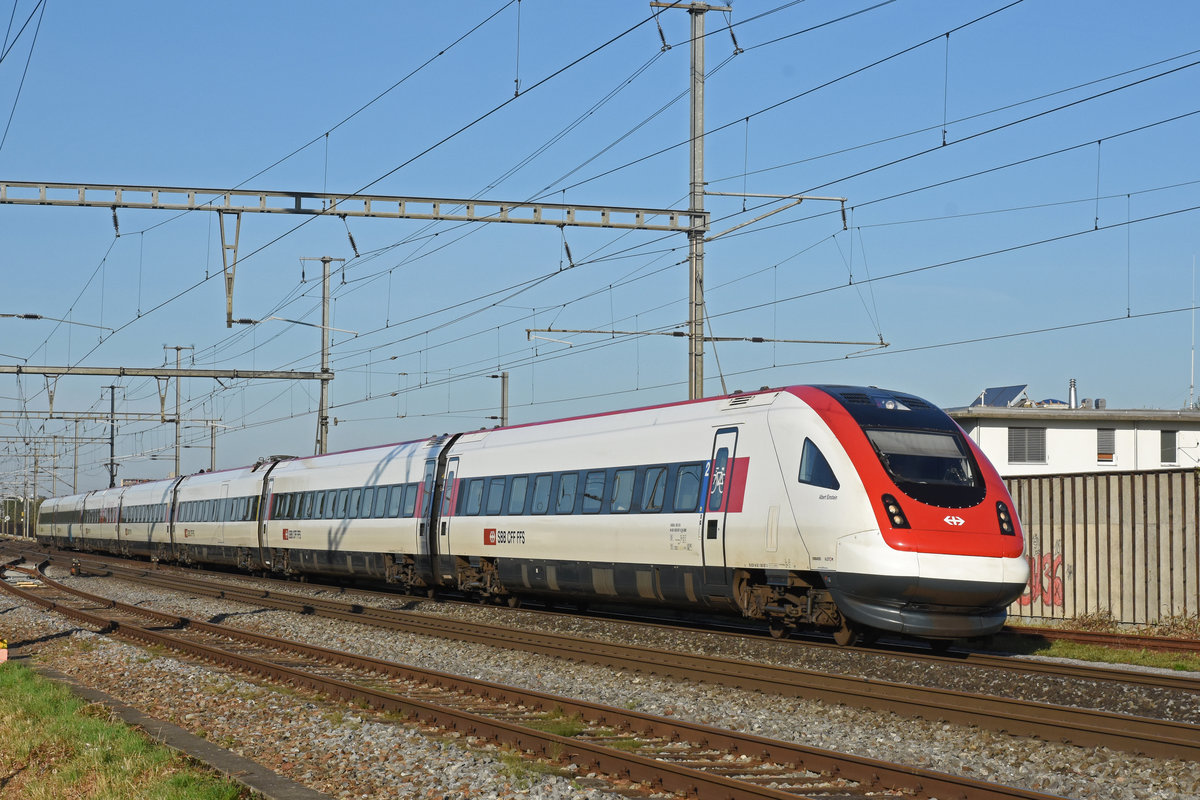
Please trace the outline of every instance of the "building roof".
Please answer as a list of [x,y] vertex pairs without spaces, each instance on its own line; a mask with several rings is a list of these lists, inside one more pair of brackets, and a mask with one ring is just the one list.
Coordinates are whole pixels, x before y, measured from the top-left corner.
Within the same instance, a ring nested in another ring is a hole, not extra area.
[[1023,397],[1027,399],[1028,384],[987,388],[971,403],[971,407],[1011,407],[1019,403]]
[[1128,409],[1108,409],[1053,407],[999,407],[973,406],[946,409],[947,413],[957,421],[1002,420],[1076,422],[1146,422],[1200,425],[1200,410]]

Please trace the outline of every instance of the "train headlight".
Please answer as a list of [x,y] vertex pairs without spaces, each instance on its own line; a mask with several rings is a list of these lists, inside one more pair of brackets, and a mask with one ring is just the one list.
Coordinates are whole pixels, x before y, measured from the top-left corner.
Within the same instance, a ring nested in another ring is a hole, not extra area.
[[1015,535],[1015,524],[1011,513],[1007,505],[1002,501],[996,501],[997,513],[1000,530],[1003,535]]
[[882,496],[883,507],[893,527],[906,529],[911,527],[899,503],[893,495],[886,494]]

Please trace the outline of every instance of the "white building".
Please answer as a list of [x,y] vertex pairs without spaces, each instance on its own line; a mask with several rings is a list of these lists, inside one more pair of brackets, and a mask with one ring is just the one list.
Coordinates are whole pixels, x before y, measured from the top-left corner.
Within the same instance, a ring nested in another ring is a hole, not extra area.
[[985,453],[1003,477],[1056,474],[1140,471],[1200,467],[1200,410],[1121,410],[1105,408],[1103,401],[1075,403],[1073,380],[1071,400],[1066,402],[1050,400],[1037,403],[1029,401],[1025,386],[987,389],[973,406],[946,410]]

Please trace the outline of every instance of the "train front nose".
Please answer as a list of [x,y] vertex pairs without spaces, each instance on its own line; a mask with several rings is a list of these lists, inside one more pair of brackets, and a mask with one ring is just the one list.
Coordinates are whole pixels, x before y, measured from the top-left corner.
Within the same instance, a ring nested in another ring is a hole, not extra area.
[[899,551],[888,546],[879,530],[842,537],[837,544],[837,573],[826,577],[829,590],[842,613],[855,622],[887,631],[928,638],[954,638],[986,635],[998,631],[1005,623],[1007,607],[1024,592],[1028,579],[1028,565],[1023,557],[1005,558]]

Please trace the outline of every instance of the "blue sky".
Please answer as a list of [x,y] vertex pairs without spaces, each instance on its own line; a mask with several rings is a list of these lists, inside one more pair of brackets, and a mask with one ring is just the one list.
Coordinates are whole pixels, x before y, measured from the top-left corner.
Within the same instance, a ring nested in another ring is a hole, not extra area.
[[[1198,6],[1185,2],[742,2],[729,14],[707,14],[706,171],[709,191],[846,196],[850,230],[843,230],[837,204],[807,202],[707,244],[706,295],[712,335],[887,342],[886,347],[723,343],[707,347],[706,392],[798,383],[839,382],[903,388],[945,406],[966,405],[983,387],[1028,382],[1033,397],[1065,397],[1068,378],[1078,378],[1081,397],[1105,397],[1112,408],[1179,408],[1188,403],[1200,176]],[[344,192],[685,208],[688,176],[688,14],[671,9],[659,16],[667,51],[646,2],[557,2],[94,4],[16,0],[0,72],[0,180]],[[510,371],[513,423],[686,398],[686,342],[675,337],[545,334],[574,344],[527,339],[526,328],[669,330],[686,320],[686,238],[681,234],[245,214],[233,315],[319,321],[319,265],[299,258],[326,255],[347,260],[334,277],[334,328],[334,332],[331,447],[339,449],[496,424],[499,370]],[[151,366],[163,363],[163,345],[193,345],[197,367],[315,370],[318,366],[318,329],[275,321],[227,330],[216,215],[119,210],[117,234],[109,209],[0,206],[6,289],[0,313],[36,313],[106,328],[0,318],[2,363]],[[217,464],[229,467],[271,452],[312,452],[316,385],[184,382],[185,417],[221,420]],[[122,477],[160,477],[172,468],[173,427],[127,422],[117,438]],[[77,377],[57,382],[56,410],[107,409],[106,379]],[[0,377],[4,408],[46,409],[46,383],[39,377]],[[716,232],[765,212],[751,199],[708,197]],[[122,410],[157,411],[159,390],[152,379],[120,379]],[[106,484],[107,445],[81,448],[81,488]],[[184,471],[208,466],[208,429],[185,428]],[[0,420],[3,436],[68,432],[64,424]],[[18,469],[24,446],[8,444],[0,474]],[[86,425],[84,436],[107,436],[105,426]]]

